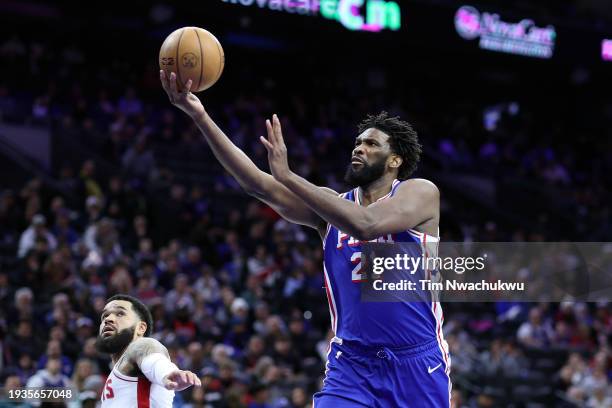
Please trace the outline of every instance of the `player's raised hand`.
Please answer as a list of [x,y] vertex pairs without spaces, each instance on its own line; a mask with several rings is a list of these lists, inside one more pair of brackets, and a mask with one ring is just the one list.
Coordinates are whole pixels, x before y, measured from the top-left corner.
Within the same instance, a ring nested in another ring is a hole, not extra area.
[[171,103],[182,110],[193,118],[204,113],[205,111],[200,99],[191,92],[191,87],[193,82],[190,78],[185,85],[185,88],[180,91],[178,90],[176,73],[172,72],[168,78],[164,70],[160,70],[160,79],[163,87]]
[[199,387],[202,385],[200,380],[197,375],[189,371],[183,370],[175,370],[164,377],[164,385],[166,389],[176,391],[181,391],[191,386],[195,386]]
[[275,113],[271,121],[266,119],[266,126],[268,138],[260,136],[260,140],[267,150],[270,170],[275,179],[281,182],[281,183],[290,175],[291,171],[288,164],[287,149],[283,139],[281,125],[277,115]]

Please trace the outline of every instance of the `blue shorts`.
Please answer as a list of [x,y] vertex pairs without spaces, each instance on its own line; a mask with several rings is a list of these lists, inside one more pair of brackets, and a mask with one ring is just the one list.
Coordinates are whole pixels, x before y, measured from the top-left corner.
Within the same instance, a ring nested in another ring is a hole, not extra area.
[[366,348],[361,345],[345,342],[341,345],[337,343],[332,343],[326,366],[326,376],[322,390],[314,395],[313,408],[375,407],[385,408],[432,407],[438,408],[443,407],[450,408],[451,381],[449,376],[450,368],[450,357],[445,358],[436,340],[419,346],[398,349],[380,348]]

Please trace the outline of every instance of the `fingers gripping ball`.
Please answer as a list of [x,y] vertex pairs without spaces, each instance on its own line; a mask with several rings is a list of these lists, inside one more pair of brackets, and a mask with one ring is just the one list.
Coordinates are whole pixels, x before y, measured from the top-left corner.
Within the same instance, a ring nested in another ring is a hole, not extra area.
[[159,55],[159,66],[165,71],[166,77],[170,77],[170,72],[175,72],[177,76],[177,85],[179,90],[183,89],[189,79],[193,81],[191,92],[199,92],[210,88],[220,77],[224,67],[225,59],[223,50],[221,45],[214,35],[206,30],[196,27],[183,27],[171,33],[162,44]]

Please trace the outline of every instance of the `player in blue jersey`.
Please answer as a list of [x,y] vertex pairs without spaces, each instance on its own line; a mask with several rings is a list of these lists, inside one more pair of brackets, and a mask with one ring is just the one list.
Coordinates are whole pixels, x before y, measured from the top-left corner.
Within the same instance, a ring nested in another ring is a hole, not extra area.
[[450,407],[450,357],[442,333],[442,311],[434,293],[422,302],[361,302],[359,285],[364,278],[360,271],[361,243],[365,241],[392,242],[413,242],[422,246],[425,255],[435,255],[439,238],[439,190],[428,180],[409,178],[419,162],[421,148],[416,134],[409,123],[383,113],[366,118],[360,125],[344,180],[356,187],[342,195],[328,188],[316,186],[290,170],[278,116],[266,121],[267,137],[259,137],[267,150],[271,174],[261,171],[214,123],[197,97],[189,92],[191,80],[183,92],[177,91],[175,74],[166,77],[160,70],[162,84],[171,102],[190,116],[201,131],[218,160],[237,180],[246,192],[268,204],[287,220],[317,229],[323,241],[325,284],[335,336],[330,345],[323,389],[314,396],[314,408],[376,407]]

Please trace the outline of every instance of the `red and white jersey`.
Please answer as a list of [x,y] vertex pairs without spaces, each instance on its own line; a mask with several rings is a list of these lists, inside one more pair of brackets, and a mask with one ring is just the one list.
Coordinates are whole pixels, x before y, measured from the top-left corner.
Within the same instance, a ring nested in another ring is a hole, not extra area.
[[160,385],[152,383],[145,377],[132,377],[121,374],[115,366],[107,378],[101,397],[101,408],[171,408],[174,396],[174,391],[168,390]]

